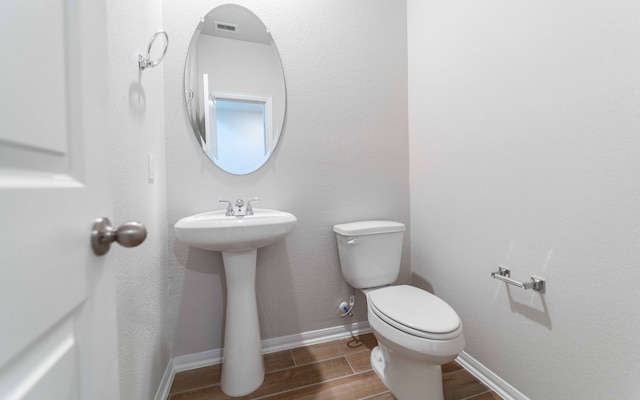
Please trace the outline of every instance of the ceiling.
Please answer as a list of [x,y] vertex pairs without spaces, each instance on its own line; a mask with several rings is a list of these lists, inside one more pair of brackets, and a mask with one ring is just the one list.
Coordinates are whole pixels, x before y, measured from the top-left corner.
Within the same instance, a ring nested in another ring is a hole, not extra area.
[[[215,8],[208,14],[203,19],[200,25],[201,32],[199,33],[208,35],[230,39],[259,43],[268,45],[272,43],[272,38],[266,27],[258,17],[250,11],[243,7],[235,5],[224,5]],[[235,28],[235,32],[225,29],[220,29],[218,25],[223,25]]]

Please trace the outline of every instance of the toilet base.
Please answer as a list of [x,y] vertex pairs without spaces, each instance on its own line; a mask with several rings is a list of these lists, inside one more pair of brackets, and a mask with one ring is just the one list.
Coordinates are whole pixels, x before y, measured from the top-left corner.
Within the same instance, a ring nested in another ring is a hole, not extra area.
[[[442,374],[440,365],[431,364],[422,360],[417,360],[404,357],[399,357],[383,345],[379,343],[379,345],[372,350],[370,359],[372,368],[392,394],[399,400],[443,400]],[[393,368],[389,367],[393,364]]]

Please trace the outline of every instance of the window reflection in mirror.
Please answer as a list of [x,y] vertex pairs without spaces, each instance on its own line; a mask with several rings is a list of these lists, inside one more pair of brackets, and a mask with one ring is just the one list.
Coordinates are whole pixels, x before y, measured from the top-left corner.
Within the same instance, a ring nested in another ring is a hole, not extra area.
[[223,169],[234,171],[241,174],[251,172],[257,164],[261,164],[268,154],[265,127],[265,111],[266,107],[264,102],[241,101],[216,98],[215,102],[216,112],[216,136],[218,155],[218,163]]

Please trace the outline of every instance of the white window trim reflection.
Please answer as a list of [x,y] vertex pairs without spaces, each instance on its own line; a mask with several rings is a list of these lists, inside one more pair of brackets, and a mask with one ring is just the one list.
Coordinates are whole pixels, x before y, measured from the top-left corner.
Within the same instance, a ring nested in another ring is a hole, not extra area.
[[202,98],[204,110],[204,141],[203,148],[207,154],[216,158],[217,158],[217,144],[215,128],[216,114],[215,107],[212,107],[214,99],[212,97],[208,89],[209,85],[208,74],[202,74],[203,80],[203,98]]
[[214,101],[218,99],[236,101],[246,101],[264,103],[265,105],[265,137],[266,141],[265,146],[267,153],[265,156],[269,155],[273,148],[274,140],[273,131],[272,98],[271,96],[263,96],[259,95],[224,91],[214,91],[213,94]]

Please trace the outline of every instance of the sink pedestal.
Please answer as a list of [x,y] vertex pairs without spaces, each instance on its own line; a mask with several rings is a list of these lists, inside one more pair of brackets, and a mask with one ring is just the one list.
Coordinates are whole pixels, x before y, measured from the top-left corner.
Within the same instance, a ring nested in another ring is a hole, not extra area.
[[257,249],[238,251],[222,251],[226,280],[227,290],[226,323],[224,338],[224,348],[221,378],[221,387],[224,393],[231,396],[241,396],[251,393],[261,385],[264,379],[264,371],[255,286]]
[[253,215],[228,216],[226,210],[207,212],[183,218],[174,225],[177,239],[192,246],[207,250],[222,252],[227,286],[226,322],[221,380],[221,388],[224,393],[231,396],[243,396],[256,390],[264,381],[264,371],[255,287],[256,277],[256,250],[284,239],[292,231],[297,219],[294,215],[286,212],[266,209],[253,209]]

